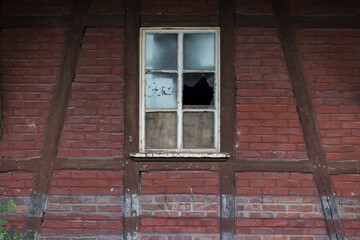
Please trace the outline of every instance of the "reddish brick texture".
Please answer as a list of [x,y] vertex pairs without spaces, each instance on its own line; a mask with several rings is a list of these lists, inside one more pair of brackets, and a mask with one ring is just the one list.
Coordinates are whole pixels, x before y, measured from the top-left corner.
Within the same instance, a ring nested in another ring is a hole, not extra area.
[[0,141],[0,149],[1,157],[18,158],[27,158],[39,156],[50,108],[57,75],[59,69],[61,56],[64,43],[65,29],[57,28],[26,28],[22,29],[2,29],[0,37],[1,63],[1,75],[2,133],[2,141]]
[[311,15],[332,15],[353,14],[355,15],[360,13],[360,5],[359,1],[355,0],[348,0],[344,1],[340,0],[329,1],[315,0],[305,0],[299,1],[295,0],[291,0],[289,3],[290,10],[292,14]]
[[123,156],[124,138],[124,84],[123,80],[124,66],[124,31],[120,28],[88,28],[85,34],[77,68],[75,80],[73,84],[70,102],[67,110],[65,123],[61,137],[58,155],[62,156],[85,157],[106,157]]
[[344,229],[345,235],[348,239],[359,239],[360,233],[360,174],[345,174],[341,175],[335,175],[331,177],[333,181],[336,193],[336,197],[335,198],[338,205],[340,214],[342,221]]
[[321,213],[321,208],[312,174],[288,173],[261,173],[245,172],[236,174],[236,232],[239,239],[265,239],[304,239],[327,239],[325,222]]
[[201,171],[155,171],[153,172],[144,172],[141,176],[140,216],[141,217],[139,230],[140,234],[140,239],[144,240],[149,239],[203,239],[219,239],[219,215],[220,211],[219,190],[219,172]]
[[80,170],[73,171],[60,170],[53,172],[49,189],[49,195],[46,202],[44,220],[40,230],[41,239],[66,239],[72,237],[89,237],[89,239],[122,239],[118,237],[123,234],[123,196],[124,192],[123,183],[123,171],[92,171]]
[[200,14],[219,13],[219,1],[215,0],[170,0],[172,1],[164,0],[141,0],[141,12],[144,13],[155,14],[159,13],[176,14]]
[[341,30],[337,29],[331,30],[322,29],[318,30],[298,30],[297,33],[299,46],[306,76],[309,84],[309,88],[313,103],[322,140],[325,150],[328,161],[348,160],[360,160],[360,106],[359,102],[360,90],[360,63],[359,59],[360,45],[360,30],[351,30],[347,29]]
[[304,139],[297,112],[292,87],[289,81],[286,65],[278,37],[277,29],[245,28],[236,28],[236,130],[236,158],[286,159],[308,159]]
[[10,227],[17,224],[17,230],[22,231],[24,226],[25,220],[25,216],[30,198],[31,193],[34,179],[34,174],[27,172],[7,172],[5,173],[0,173],[0,202],[5,204],[12,200],[16,205],[16,207],[14,207],[5,215],[0,215],[0,218],[5,218],[8,222]]

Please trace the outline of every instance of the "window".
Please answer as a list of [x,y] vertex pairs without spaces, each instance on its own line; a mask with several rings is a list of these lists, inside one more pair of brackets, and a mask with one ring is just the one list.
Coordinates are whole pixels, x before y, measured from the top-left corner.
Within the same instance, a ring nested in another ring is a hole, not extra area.
[[139,153],[173,153],[177,154],[186,153],[219,153],[220,149],[220,99],[219,32],[219,28],[142,28],[140,34],[140,130]]

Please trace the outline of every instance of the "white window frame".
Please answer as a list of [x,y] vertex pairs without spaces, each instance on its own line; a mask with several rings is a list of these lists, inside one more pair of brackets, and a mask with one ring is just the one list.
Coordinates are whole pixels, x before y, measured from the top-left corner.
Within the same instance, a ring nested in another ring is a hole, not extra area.
[[[140,64],[139,105],[139,153],[134,153],[130,155],[133,157],[173,157],[218,158],[229,157],[230,154],[220,153],[220,67],[220,29],[217,27],[208,28],[204,27],[197,28],[187,27],[185,28],[140,28]],[[145,67],[145,37],[146,33],[174,33],[178,34],[177,52],[178,62],[177,70],[146,70]],[[145,118],[146,112],[177,112],[177,149],[145,149]],[[177,109],[145,109],[145,72],[154,72],[177,73],[178,77],[177,82]],[[183,35],[187,33],[215,33],[215,66],[214,70],[187,70],[183,69]],[[183,139],[183,112],[214,112],[214,148],[204,148],[184,149],[182,145]],[[214,73],[214,109],[182,109],[183,85],[183,73]]]

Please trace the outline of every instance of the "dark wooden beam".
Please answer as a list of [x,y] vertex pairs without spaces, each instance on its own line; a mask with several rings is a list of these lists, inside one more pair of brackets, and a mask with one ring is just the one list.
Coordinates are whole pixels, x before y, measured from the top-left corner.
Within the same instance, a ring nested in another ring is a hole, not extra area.
[[313,169],[312,162],[308,160],[285,160],[273,159],[269,160],[253,159],[236,159],[234,167],[235,171],[240,172],[254,171],[265,172],[291,172],[308,173],[312,173]]
[[13,159],[0,159],[0,172],[17,171],[26,171],[33,172],[37,171],[38,164],[39,160],[39,158],[34,158],[32,159],[17,159],[19,160]]
[[124,173],[125,198],[127,203],[124,212],[124,239],[131,239],[137,234],[139,222],[139,212],[135,209],[138,209],[137,202],[139,198],[139,187],[140,175],[138,166],[130,157],[130,152],[138,152],[139,137],[138,133],[139,125],[139,109],[139,42],[140,20],[140,0],[126,0],[125,27],[125,107],[125,141],[124,156],[125,160]]
[[234,160],[234,149],[235,115],[235,91],[235,32],[234,34],[235,13],[236,5],[235,0],[219,0],[220,8],[220,38],[221,36],[220,57],[221,72],[220,85],[221,86],[220,93],[221,98],[220,125],[221,125],[220,136],[221,145],[220,148],[221,152],[230,153],[230,158],[225,162],[220,164],[220,193],[221,197],[220,206],[220,239],[224,240],[229,239],[235,239],[235,183]]
[[330,161],[332,162],[328,162],[328,167],[330,174],[360,174],[360,161],[340,161],[334,162],[336,161]]
[[30,202],[29,212],[25,226],[25,230],[38,231],[41,225],[33,222],[40,223],[42,222],[37,219],[43,217],[45,202],[52,171],[54,167],[60,136],[65,118],[66,111],[71,91],[72,84],[75,73],[77,63],[77,59],[79,54],[85,29],[86,17],[90,4],[90,0],[77,0],[72,13],[72,21],[68,30],[61,63],[57,80],[49,118],[47,124],[47,128],[40,159],[39,162],[39,167],[36,176],[32,196]]
[[144,27],[195,27],[193,26],[200,27],[215,27],[219,26],[219,14],[141,14],[141,26]]
[[290,78],[292,84],[300,121],[302,125],[306,144],[309,157],[312,162],[314,169],[314,177],[322,205],[328,232],[330,239],[344,239],[342,226],[337,207],[333,198],[334,191],[329,173],[327,169],[325,152],[321,142],[319,131],[317,127],[315,115],[312,104],[298,49],[295,30],[292,24],[287,0],[271,0],[280,39]]

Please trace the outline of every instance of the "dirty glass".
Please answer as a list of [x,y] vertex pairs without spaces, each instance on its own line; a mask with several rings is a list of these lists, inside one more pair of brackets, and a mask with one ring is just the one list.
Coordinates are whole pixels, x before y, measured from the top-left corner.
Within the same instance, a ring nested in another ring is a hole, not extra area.
[[153,70],[154,69],[158,69],[167,70],[171,69],[173,70],[177,69],[177,34],[173,34],[147,33],[145,40],[145,68]]
[[184,34],[183,46],[183,57],[184,55],[183,63],[184,69],[194,70],[199,69],[206,69],[211,70],[215,69],[215,33],[195,33],[193,34]]
[[147,109],[152,108],[158,108],[156,109],[164,108],[162,109],[177,108],[177,74],[173,73],[146,73],[145,92],[145,106]]

